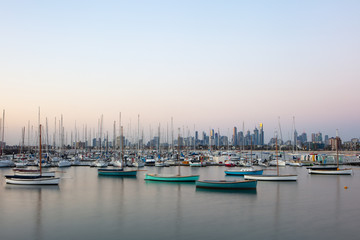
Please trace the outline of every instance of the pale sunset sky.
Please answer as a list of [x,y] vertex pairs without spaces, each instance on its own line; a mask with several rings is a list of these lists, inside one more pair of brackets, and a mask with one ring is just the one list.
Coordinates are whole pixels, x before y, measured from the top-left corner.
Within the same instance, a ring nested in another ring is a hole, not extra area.
[[21,142],[21,127],[36,126],[38,121],[38,108],[40,107],[42,125],[48,118],[50,135],[54,133],[54,122],[63,114],[65,131],[70,135],[76,124],[79,130],[86,126],[97,131],[98,119],[104,115],[104,131],[112,135],[114,121],[118,122],[120,111],[122,115],[122,122],[128,135],[136,132],[139,113],[141,128],[148,137],[151,127],[155,136],[159,122],[163,131],[170,126],[172,116],[174,120],[174,128],[187,128],[193,133],[194,126],[199,131],[220,130],[221,135],[231,135],[234,126],[241,130],[244,121],[245,131],[253,129],[263,122],[266,142],[272,137],[279,126],[279,116],[284,140],[290,139],[292,133],[293,119],[298,133],[306,132],[310,138],[311,133],[321,132],[335,137],[336,128],[344,141],[360,135],[360,1],[267,1],[213,1],[209,0],[155,1],[123,1],[119,0],[85,1],[10,1],[0,0],[0,111],[5,110],[5,141],[11,145]]

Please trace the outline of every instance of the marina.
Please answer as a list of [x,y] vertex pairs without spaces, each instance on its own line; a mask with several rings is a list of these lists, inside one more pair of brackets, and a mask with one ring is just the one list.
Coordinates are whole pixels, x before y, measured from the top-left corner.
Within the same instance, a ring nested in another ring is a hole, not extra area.
[[[221,237],[236,238],[239,231],[245,233],[244,239],[262,238],[267,239],[285,239],[324,238],[333,239],[344,236],[348,239],[356,239],[357,225],[359,220],[358,201],[360,194],[360,167],[353,167],[354,174],[350,176],[321,176],[309,174],[307,168],[286,166],[281,169],[283,174],[298,175],[297,181],[281,182],[258,182],[255,190],[233,190],[197,188],[195,182],[175,182],[145,181],[145,174],[177,175],[178,166],[160,168],[153,166],[145,166],[135,177],[98,175],[100,169],[87,167],[71,167],[62,172],[50,167],[61,180],[60,185],[50,186],[25,186],[6,184],[4,176],[1,178],[0,199],[1,210],[0,219],[0,231],[3,239],[60,239],[64,238],[109,239],[117,239],[120,231],[124,239],[142,239],[154,233],[158,239],[188,239],[196,236],[202,239],[217,239]],[[231,182],[237,182],[245,180],[242,176],[230,176],[225,174],[226,166],[211,166],[196,168],[181,165],[181,175],[200,175],[199,180],[216,179]],[[14,171],[10,168],[0,168],[1,176],[10,175]],[[263,168],[267,172],[276,172],[276,167]],[[18,231],[13,231],[12,224],[17,226]],[[20,210],[21,214],[12,214]]]
[[280,240],[359,240],[360,206],[360,112],[356,107],[360,100],[360,47],[360,1],[201,1],[2,1],[1,5],[0,72],[1,85],[0,130],[0,240]]

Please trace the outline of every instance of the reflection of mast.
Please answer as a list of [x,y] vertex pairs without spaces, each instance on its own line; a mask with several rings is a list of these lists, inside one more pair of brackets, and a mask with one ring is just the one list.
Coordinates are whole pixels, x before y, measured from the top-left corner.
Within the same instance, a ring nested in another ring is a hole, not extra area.
[[42,218],[41,214],[42,210],[42,187],[38,188],[38,198],[36,212],[36,226],[35,231],[36,239],[42,239],[42,235],[41,237],[42,231],[42,223],[41,218]]
[[182,207],[181,200],[181,184],[178,184],[177,191],[178,189],[177,193],[176,208],[176,219],[175,223],[176,225],[175,230],[176,228],[176,235],[174,236],[180,236],[180,235],[182,232],[182,230],[179,224],[183,222],[183,218],[181,214],[181,205]]
[[274,216],[275,218],[274,225],[275,223],[274,229],[276,229],[275,232],[280,232],[278,231],[280,227],[279,225],[280,209],[281,211],[280,202],[280,192],[279,187],[280,189],[280,183],[277,183],[276,193],[275,206]]

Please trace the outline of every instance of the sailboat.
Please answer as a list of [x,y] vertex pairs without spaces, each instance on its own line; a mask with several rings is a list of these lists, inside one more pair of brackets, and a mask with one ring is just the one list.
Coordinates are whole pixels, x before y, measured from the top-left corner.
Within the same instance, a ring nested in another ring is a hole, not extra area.
[[144,180],[156,181],[175,182],[194,182],[198,180],[199,179],[199,175],[181,175],[180,170],[180,158],[179,160],[180,152],[180,135],[179,133],[178,140],[178,152],[177,156],[178,164],[178,174],[146,174]]
[[251,158],[250,163],[250,167],[246,167],[238,169],[231,170],[229,169],[225,170],[225,174],[228,175],[236,175],[240,176],[249,175],[262,175],[263,171],[263,169],[256,169],[252,167],[253,162],[252,159],[252,136],[251,138],[251,152],[250,154]]
[[205,180],[199,181],[201,180],[197,181],[196,182],[196,188],[200,188],[217,189],[224,189],[228,190],[230,189],[237,190],[256,189],[257,184],[257,180],[248,180],[240,181],[220,180]]
[[[137,174],[138,170],[125,170],[122,168],[115,168],[109,169],[102,168],[98,169],[98,175],[115,176],[131,176],[135,177]],[[123,141],[122,143],[123,135],[123,129],[121,126],[121,136],[120,140],[121,144],[120,143],[121,149],[121,158],[120,156],[121,162],[121,166],[124,166],[123,159]]]
[[[279,172],[279,166],[277,163],[277,174],[275,175],[246,175],[245,174],[244,179],[249,180],[269,181],[297,181],[297,175],[280,175]],[[277,136],[276,139],[276,159],[278,162],[277,145]]]
[[339,156],[338,151],[340,139],[338,136],[338,130],[336,133],[336,156],[337,162],[336,169],[332,168],[321,168],[323,169],[308,168],[309,172],[307,173],[311,174],[330,175],[350,175],[352,174],[352,170],[351,168],[345,169],[340,169],[339,166]]
[[41,132],[41,125],[39,125],[39,139],[40,137],[39,144],[40,144],[39,149],[39,161],[40,165],[39,166],[39,174],[37,175],[9,175],[5,176],[6,183],[10,184],[25,185],[58,185],[60,180],[60,178],[46,176],[42,175],[42,168],[41,159],[42,155]]

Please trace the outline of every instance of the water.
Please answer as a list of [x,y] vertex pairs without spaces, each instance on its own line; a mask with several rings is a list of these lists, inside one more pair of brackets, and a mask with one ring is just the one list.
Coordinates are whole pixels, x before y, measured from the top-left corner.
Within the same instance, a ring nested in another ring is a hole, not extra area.
[[[139,172],[137,178],[105,177],[98,176],[96,168],[82,167],[73,167],[64,169],[56,169],[62,178],[59,186],[24,186],[8,185],[1,178],[0,197],[0,240],[21,239],[44,239],[49,240],[62,239],[155,239],[159,240],[166,239],[257,239],[358,239],[360,214],[359,202],[360,196],[360,168],[354,168],[353,176],[324,176],[308,175],[306,168],[285,167],[280,170],[282,174],[299,174],[298,182],[258,182],[257,191],[241,191],[197,190],[194,183],[168,183],[144,181],[145,171]],[[200,179],[243,179],[235,176],[229,177],[224,175],[225,167],[214,166],[203,168],[182,167],[181,174],[200,174]],[[163,168],[147,167],[148,173],[177,173],[177,167]],[[0,169],[0,175],[11,174],[12,169]],[[268,170],[263,173],[270,174],[272,170]]]

